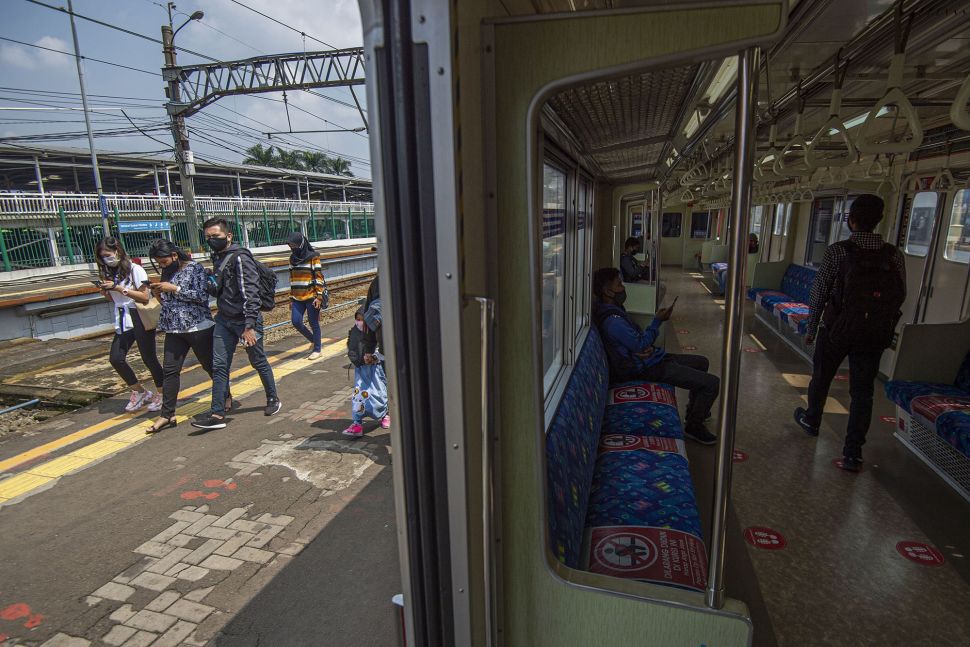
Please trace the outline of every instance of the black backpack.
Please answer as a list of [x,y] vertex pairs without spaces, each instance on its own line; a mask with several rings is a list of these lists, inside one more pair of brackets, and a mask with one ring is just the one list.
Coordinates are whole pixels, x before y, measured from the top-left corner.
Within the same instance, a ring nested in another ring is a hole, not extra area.
[[359,367],[364,365],[364,357],[365,351],[364,347],[365,337],[365,333],[358,329],[356,324],[349,329],[347,340],[347,356],[353,365]]
[[259,286],[260,310],[264,312],[268,312],[273,310],[275,306],[275,300],[278,277],[274,271],[256,259],[248,249],[242,249],[227,256],[220,265],[218,273],[220,287],[222,282],[225,269],[233,262],[238,255],[244,253],[249,254],[256,266],[259,278],[258,282]]
[[847,255],[830,301],[825,310],[824,320],[832,338],[846,343],[854,350],[881,351],[890,346],[896,325],[901,315],[900,309],[905,299],[905,286],[893,262],[896,251],[892,245],[886,243],[879,249],[869,251],[849,242],[846,246]]

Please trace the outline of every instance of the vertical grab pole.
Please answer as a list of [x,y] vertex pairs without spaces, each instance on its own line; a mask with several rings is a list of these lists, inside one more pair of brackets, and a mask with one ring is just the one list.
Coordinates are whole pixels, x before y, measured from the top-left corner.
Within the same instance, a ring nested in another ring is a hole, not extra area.
[[747,234],[750,224],[750,198],[755,126],[754,122],[760,62],[760,48],[751,48],[740,52],[738,65],[736,118],[735,167],[732,195],[732,236],[729,241],[730,247],[729,265],[725,291],[728,306],[725,312],[725,332],[722,353],[722,373],[719,404],[719,434],[716,466],[711,545],[709,559],[709,572],[706,600],[708,607],[719,609],[723,607],[725,594],[724,573],[728,503],[730,499],[741,353]]

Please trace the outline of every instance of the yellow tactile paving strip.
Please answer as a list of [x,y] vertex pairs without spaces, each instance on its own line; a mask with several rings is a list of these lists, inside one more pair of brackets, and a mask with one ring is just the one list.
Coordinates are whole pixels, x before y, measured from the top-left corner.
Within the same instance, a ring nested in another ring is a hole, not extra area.
[[[91,465],[150,438],[144,431],[151,426],[152,419],[140,421],[136,424],[99,441],[73,451],[63,456],[28,467],[25,471],[0,482],[0,506],[26,497],[63,476],[80,471]],[[130,416],[117,416],[115,422],[107,421],[92,426],[58,440],[5,461],[16,465],[51,451],[51,445],[59,443],[58,448],[125,421]],[[337,342],[324,347],[322,358],[313,361],[303,358],[283,362],[273,370],[277,381],[293,373],[308,367],[317,362],[337,356],[344,350],[343,343]],[[249,377],[233,384],[233,392],[240,397],[261,390],[262,386],[259,376],[251,368],[246,372],[253,373]],[[177,414],[182,420],[206,409],[208,405],[203,401],[188,402],[177,409]],[[210,384],[205,382],[180,392],[180,397],[187,397],[208,389]],[[271,358],[278,362],[284,357],[306,351],[301,346]],[[245,371],[235,371],[234,376]],[[73,436],[77,438],[62,442]]]

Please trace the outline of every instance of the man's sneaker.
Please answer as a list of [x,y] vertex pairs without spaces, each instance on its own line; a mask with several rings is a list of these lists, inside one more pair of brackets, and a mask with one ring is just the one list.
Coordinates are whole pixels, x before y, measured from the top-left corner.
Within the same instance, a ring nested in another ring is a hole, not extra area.
[[389,415],[386,415],[380,419],[380,426],[382,429],[386,429],[390,428],[391,424],[391,420]]
[[133,412],[141,409],[144,405],[146,400],[151,397],[151,393],[147,391],[132,391],[129,402],[125,408],[125,412]]
[[842,461],[840,466],[843,470],[851,472],[857,472],[861,471],[862,465],[863,462],[861,458],[857,458],[843,457]]
[[207,417],[198,419],[192,422],[192,426],[200,429],[211,430],[222,429],[226,427],[227,425],[225,418],[222,418],[211,415]]
[[341,433],[346,436],[358,438],[363,435],[363,428],[361,424],[357,423],[353,423],[346,429]]
[[162,399],[163,397],[161,393],[154,393],[148,405],[147,410],[151,412],[156,412],[161,410],[162,406]]
[[264,412],[264,416],[272,416],[276,414],[281,410],[282,406],[281,402],[277,397],[272,399],[268,400]]
[[712,445],[717,443],[717,436],[709,431],[704,425],[700,424],[701,425],[688,425],[685,429],[684,433],[687,438],[704,445]]
[[309,360],[315,360],[319,359],[322,355],[323,354],[319,351],[314,350],[307,358]]
[[807,415],[807,411],[801,407],[797,407],[794,412],[794,420],[806,434],[815,437],[819,436],[819,429],[817,426],[813,426],[808,422]]

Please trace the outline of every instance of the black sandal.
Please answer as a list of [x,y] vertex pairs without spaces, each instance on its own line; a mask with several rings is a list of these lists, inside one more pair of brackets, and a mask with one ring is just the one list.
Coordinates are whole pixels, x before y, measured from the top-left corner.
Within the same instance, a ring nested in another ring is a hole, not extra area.
[[164,430],[169,428],[173,428],[177,426],[177,421],[176,416],[168,419],[164,422],[160,424],[155,423],[144,432],[148,435],[152,435],[160,432]]

